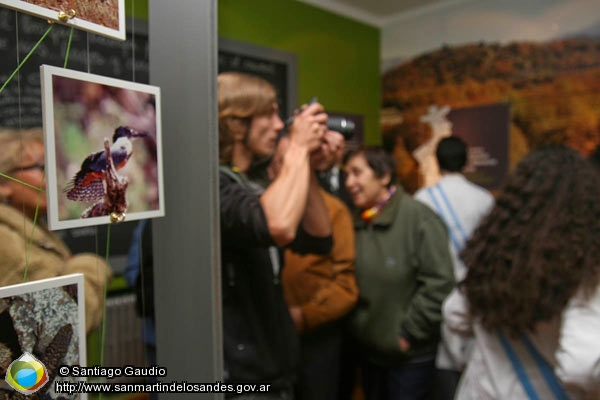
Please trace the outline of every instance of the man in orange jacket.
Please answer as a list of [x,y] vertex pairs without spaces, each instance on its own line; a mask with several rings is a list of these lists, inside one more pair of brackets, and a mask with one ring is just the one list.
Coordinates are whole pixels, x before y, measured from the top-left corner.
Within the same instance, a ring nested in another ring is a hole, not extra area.
[[[332,226],[333,246],[329,254],[299,254],[289,249],[285,252],[284,267],[282,271],[282,281],[284,296],[297,329],[301,333],[300,369],[296,392],[297,399],[304,400],[337,399],[339,365],[342,336],[341,318],[353,308],[358,298],[358,290],[354,273],[354,263],[355,255],[353,222],[349,210],[341,200],[321,189],[320,193],[328,210]],[[270,173],[272,177],[277,175],[278,167],[289,143],[289,138],[283,137],[279,142],[276,153],[271,164]],[[312,168],[318,170],[330,169],[335,159],[321,160],[312,158]],[[327,134],[335,134],[332,130]],[[341,156],[343,148],[339,150]]]

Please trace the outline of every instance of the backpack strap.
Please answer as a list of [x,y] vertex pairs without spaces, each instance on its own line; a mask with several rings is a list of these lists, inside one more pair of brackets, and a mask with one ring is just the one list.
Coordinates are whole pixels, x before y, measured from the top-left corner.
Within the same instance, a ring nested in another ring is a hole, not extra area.
[[[539,369],[544,379],[554,396],[555,400],[569,400],[561,383],[556,376],[552,368],[535,347],[527,335],[522,335],[521,340],[524,346],[528,351]],[[502,332],[498,332],[498,336],[501,344],[509,359],[527,395],[530,400],[540,400],[540,399],[523,366],[516,352],[508,340]]]
[[[448,230],[448,234],[457,254],[459,254],[468,238],[456,213],[452,207],[447,197],[440,184],[439,183],[429,188],[426,191],[433,203],[438,215],[442,218]],[[435,193],[434,189],[437,189],[437,191],[446,208],[445,211]],[[452,228],[451,220],[453,220],[458,232]]]
[[522,335],[521,339],[523,343],[536,363],[542,374],[546,383],[556,398],[558,400],[568,400],[568,398],[561,383],[556,376],[551,366],[536,348],[527,335]]

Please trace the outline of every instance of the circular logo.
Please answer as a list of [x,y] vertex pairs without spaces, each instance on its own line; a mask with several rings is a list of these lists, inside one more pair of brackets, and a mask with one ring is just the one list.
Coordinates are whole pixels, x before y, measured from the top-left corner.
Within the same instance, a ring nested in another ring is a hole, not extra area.
[[25,352],[21,357],[11,363],[7,371],[5,380],[11,387],[20,392],[27,395],[35,392],[45,385],[49,379],[45,366],[37,359],[29,353]]

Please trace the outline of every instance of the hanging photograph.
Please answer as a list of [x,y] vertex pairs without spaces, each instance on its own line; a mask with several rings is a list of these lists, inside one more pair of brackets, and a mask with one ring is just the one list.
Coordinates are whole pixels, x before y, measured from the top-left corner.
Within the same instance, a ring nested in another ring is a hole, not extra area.
[[100,1],[80,0],[72,0],[68,1],[58,0],[0,0],[0,4],[19,11],[56,22],[63,23],[76,28],[108,37],[121,40],[125,40],[125,19],[124,4],[125,0],[104,0]]
[[103,224],[164,216],[161,138],[160,88],[46,65],[41,65],[42,108],[46,153],[48,216],[48,227],[53,230]]
[[74,274],[61,277],[46,279],[10,286],[0,287],[0,379],[3,384],[0,388],[0,398],[20,398],[24,395],[33,395],[40,399],[53,398],[86,399],[88,395],[68,395],[55,392],[55,383],[61,381],[72,383],[75,378],[63,376],[65,366],[86,366],[86,348],[83,274]]

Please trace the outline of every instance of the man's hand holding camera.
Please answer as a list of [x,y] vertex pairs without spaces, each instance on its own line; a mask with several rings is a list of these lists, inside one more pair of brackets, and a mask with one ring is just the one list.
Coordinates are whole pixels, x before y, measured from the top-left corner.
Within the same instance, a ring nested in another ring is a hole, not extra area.
[[328,117],[324,112],[323,107],[314,99],[306,105],[295,111],[293,118],[288,119],[288,123],[291,141],[301,145],[305,145],[310,154],[310,159],[311,169],[316,170],[325,170],[331,168],[336,161],[341,158],[341,154],[343,153],[345,137],[340,133],[333,130],[329,127]]
[[327,117],[322,106],[318,103],[313,103],[296,111],[292,123],[289,128],[290,142],[305,148],[311,153],[319,148],[327,131]]
[[288,245],[295,237],[300,221],[307,233],[321,238],[331,234],[327,211],[323,202],[315,188],[310,167],[310,155],[321,147],[323,139],[327,131],[327,117],[322,106],[316,102],[306,106],[295,112],[293,119],[288,125],[289,139],[289,144],[285,151],[275,179],[263,194],[260,200],[266,215],[271,235],[278,246]]

